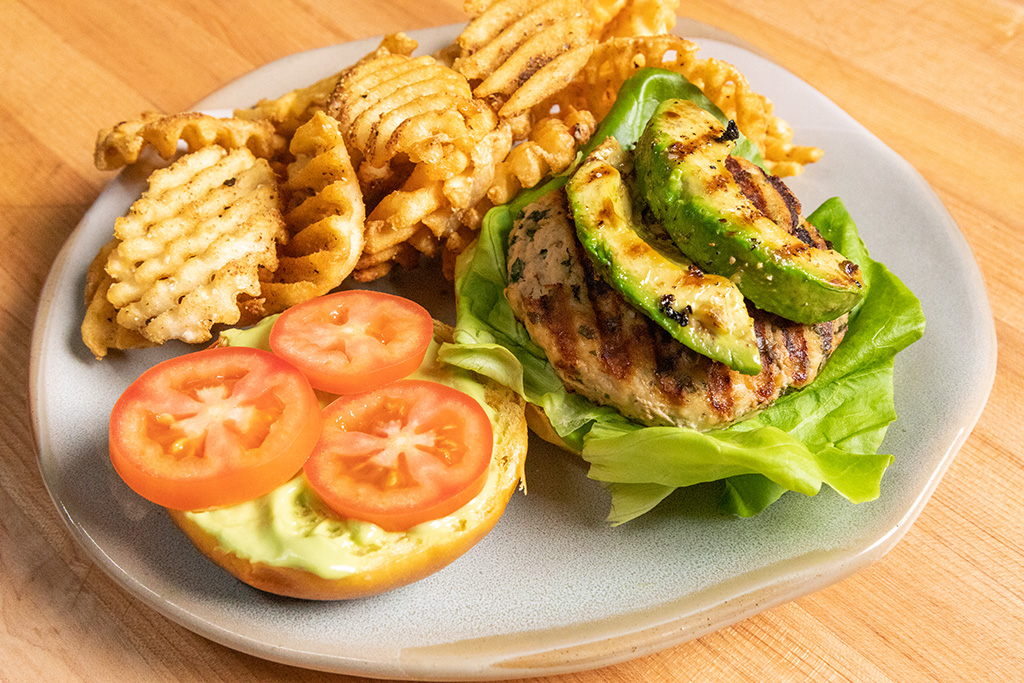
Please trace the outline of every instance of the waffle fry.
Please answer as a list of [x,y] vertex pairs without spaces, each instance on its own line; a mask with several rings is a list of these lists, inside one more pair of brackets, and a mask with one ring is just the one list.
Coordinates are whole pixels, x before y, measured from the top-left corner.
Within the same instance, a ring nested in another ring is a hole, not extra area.
[[513,137],[509,126],[503,123],[499,125],[480,140],[470,153],[470,164],[465,171],[445,180],[443,187],[443,194],[453,208],[457,210],[460,217],[483,198],[493,183],[497,167],[509,154],[513,144]]
[[627,5],[628,0],[588,0],[586,7],[592,21],[592,29],[594,37],[598,39],[604,30]]
[[149,341],[137,331],[125,328],[116,322],[117,311],[107,298],[107,293],[113,280],[105,271],[105,265],[109,256],[118,246],[119,240],[114,238],[104,245],[90,264],[87,272],[85,295],[86,311],[80,330],[83,341],[98,360],[104,358],[111,349],[125,350],[154,346],[155,342]]
[[328,98],[333,91],[341,75],[341,71],[307,86],[290,91],[274,99],[261,99],[253,107],[237,109],[232,113],[235,119],[250,121],[266,121],[271,123],[277,132],[286,138],[290,138],[298,127],[310,119],[314,112],[323,109]]
[[677,36],[666,35],[643,38],[617,38],[599,42],[587,64],[567,87],[538,105],[535,110],[536,117],[547,116],[551,110],[556,108],[561,111],[584,110],[590,111],[598,120],[602,119],[611,108],[622,83],[644,66],[667,68],[678,71],[682,65],[693,61],[699,48],[696,44]]
[[593,48],[591,18],[582,0],[501,0],[486,8],[470,22],[457,40],[463,54],[453,62],[453,68],[474,83],[473,96],[487,100],[502,119],[514,119],[523,115],[532,107],[566,85],[586,63]]
[[391,34],[385,35],[379,46],[391,53],[409,57],[414,53],[418,46],[418,42],[403,32]]
[[263,301],[258,317],[283,311],[290,306],[326,293],[338,286],[351,274],[363,249],[363,227],[365,212],[362,196],[337,121],[321,111],[316,111],[308,122],[297,128],[289,148],[295,159],[288,167],[284,187],[288,195],[287,206],[291,207],[283,217],[290,237],[279,249],[278,267],[261,283],[260,292]]
[[190,153],[214,144],[226,149],[248,148],[256,157],[269,158],[285,147],[285,139],[276,133],[269,122],[219,118],[196,112],[166,115],[147,111],[136,119],[122,122],[108,129],[102,130],[98,133],[94,156],[95,166],[101,170],[115,170],[123,166],[135,163],[146,145],[152,146],[163,159],[170,159],[178,153],[179,141],[184,141]]
[[669,34],[676,23],[676,11],[679,5],[679,0],[628,0],[623,3],[616,3],[620,7],[602,27],[600,41],[618,37],[651,36]]
[[474,17],[456,39],[456,43],[464,52],[472,53],[481,49],[508,27],[539,6],[547,0],[493,0],[489,1],[465,0],[463,7],[464,11]]
[[342,76],[327,106],[327,112],[336,118],[345,134],[350,149],[359,155],[360,179],[377,177],[397,157],[404,157],[415,164],[427,164],[435,178],[454,175],[464,170],[472,147],[497,124],[492,112],[475,100],[464,77],[428,56],[413,58],[391,52],[382,47],[359,62]]
[[116,323],[158,344],[173,338],[193,343],[209,340],[214,323],[237,323],[241,315],[237,302],[239,294],[259,295],[259,271],[277,268],[276,244],[287,237],[278,205],[276,182],[267,160],[258,159],[246,149],[227,150],[213,145],[178,159],[173,165],[153,172],[147,191],[115,225],[116,248],[112,250],[104,267],[111,280],[106,299],[117,310]]
[[344,73],[326,106],[326,112],[335,117],[352,153],[367,210],[364,247],[353,277],[366,282],[386,274],[394,263],[413,264],[422,253],[432,257],[462,223],[463,216],[484,198],[498,165],[512,146],[512,132],[485,103],[473,97],[467,78],[429,56],[415,57],[390,51],[386,42]]
[[577,0],[552,0],[543,2],[520,2],[518,6],[507,2],[497,3],[471,22],[456,41],[467,55],[459,60],[456,69],[468,79],[482,81],[497,68],[506,63],[527,40],[555,25],[562,25],[565,17],[581,13],[582,3]]
[[506,203],[522,189],[533,187],[550,173],[558,173],[566,169],[575,159],[578,147],[588,141],[596,127],[596,121],[589,111],[571,110],[564,119],[552,116],[543,118],[534,125],[528,139],[514,148],[496,169],[495,177],[487,194],[489,200],[495,205]]
[[[339,80],[346,70],[342,70],[307,86],[292,90],[274,99],[262,99],[254,106],[235,110],[233,114],[236,119],[255,121],[268,121],[273,124],[278,133],[289,139],[301,125],[309,121],[316,111],[323,111]],[[403,33],[396,33],[384,37],[380,45],[393,54],[411,55],[417,47],[417,42]]]
[[780,177],[800,175],[807,165],[819,161],[823,155],[823,150],[815,146],[796,145],[792,143],[794,132],[791,126],[783,119],[773,116],[770,120],[765,131],[765,153],[766,165],[771,173]]
[[[249,323],[337,287],[348,277],[364,283],[386,275],[396,265],[412,269],[424,258],[441,257],[444,275],[454,277],[455,259],[475,238],[486,211],[569,166],[613,104],[620,85],[644,65],[673,69],[698,86],[759,148],[772,174],[793,176],[821,157],[821,149],[793,144],[793,130],[729,63],[699,58],[696,44],[670,34],[679,0],[466,0],[463,7],[473,17],[455,41],[432,56],[413,56],[418,43],[401,32],[384,37],[376,50],[326,78],[235,112],[231,120],[195,113],[164,115],[149,113],[99,132],[95,154],[97,168],[112,169],[136,162],[147,144],[166,159],[189,150],[172,168],[153,173],[150,189],[117,224],[115,234],[89,271],[82,337],[98,358],[112,349],[137,348],[170,339],[205,340],[214,323]],[[229,210],[213,212],[219,202]]]
[[363,253],[354,275],[357,280],[366,282],[388,274],[391,261],[402,265],[415,262],[408,250],[398,248],[402,243],[411,246],[419,254],[434,257],[461,227],[471,224],[478,229],[481,217],[475,209],[484,200],[500,161],[506,157],[512,145],[511,131],[507,125],[499,125],[480,140],[469,154],[469,162],[464,171],[445,179],[435,179],[424,165],[417,166],[403,186],[383,199],[372,211],[366,220],[366,241]]
[[387,258],[383,254],[393,255],[399,253],[391,250],[401,243],[408,241],[420,228],[425,218],[444,207],[443,181],[428,178],[424,167],[418,167],[401,188],[385,197],[367,216],[365,230],[365,247],[357,269],[362,270],[369,266],[380,266]]
[[599,120],[611,109],[620,85],[642,67],[648,66],[668,69],[681,74],[700,89],[726,116],[735,120],[739,129],[758,147],[770,171],[776,175],[795,175],[802,172],[804,165],[819,160],[823,152],[815,147],[792,145],[793,130],[783,121],[774,116],[771,101],[754,91],[747,80],[734,66],[717,59],[698,59],[699,47],[690,41],[670,34],[644,37],[611,38],[598,44],[587,64],[567,87],[533,108],[535,117],[545,116],[555,108],[563,111],[588,110]]
[[723,112],[726,116],[736,121],[737,126],[758,148],[764,158],[766,167],[772,174],[780,176],[791,176],[800,174],[806,165],[819,160],[823,153],[818,147],[792,145],[793,131],[788,124],[773,114],[773,105],[768,98],[753,91],[746,78],[732,65],[717,59],[703,59],[681,65],[681,73],[708,96]]

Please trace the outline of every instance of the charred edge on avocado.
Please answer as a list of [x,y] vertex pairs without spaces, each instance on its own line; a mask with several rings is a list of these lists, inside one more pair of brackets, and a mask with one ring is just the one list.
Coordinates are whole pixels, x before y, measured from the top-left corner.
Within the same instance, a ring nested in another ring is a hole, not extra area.
[[671,294],[665,294],[659,301],[659,307],[662,313],[683,327],[687,326],[689,321],[689,317],[692,313],[692,308],[689,304],[679,311],[675,307],[675,297]]
[[739,132],[737,124],[734,120],[729,120],[726,128],[722,135],[716,138],[715,141],[720,143],[734,141],[739,139]]
[[[800,322],[814,323],[832,319],[852,308],[861,297],[862,284],[841,266],[842,255],[807,243],[808,236],[814,242],[814,231],[802,224],[795,198],[750,161],[735,163],[751,167],[747,175],[735,172],[728,148],[733,144],[727,127],[691,103],[665,103],[656,111],[638,142],[636,164],[645,197],[686,255],[710,271],[727,276],[742,272],[736,283],[745,296],[760,307]],[[691,156],[682,157],[680,152],[697,141],[702,143]],[[752,200],[744,190],[757,189]],[[666,111],[676,111],[678,116],[666,116]],[[758,246],[752,240],[758,236],[762,239]]]

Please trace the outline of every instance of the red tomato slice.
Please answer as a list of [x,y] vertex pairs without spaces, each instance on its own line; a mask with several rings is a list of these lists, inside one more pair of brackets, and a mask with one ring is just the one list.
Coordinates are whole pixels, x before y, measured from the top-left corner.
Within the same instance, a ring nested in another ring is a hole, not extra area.
[[135,492],[161,506],[181,510],[194,510],[239,503],[265,494],[294,477],[316,444],[323,421],[316,395],[304,376],[293,366],[265,351],[242,347],[206,349],[167,360],[147,370],[126,389],[113,408],[109,425],[109,453],[116,471]]
[[324,409],[324,430],[304,469],[310,484],[336,513],[347,518],[369,521],[389,531],[404,531],[422,522],[447,516],[471,500],[484,486],[493,447],[492,425],[480,404],[470,396],[445,385],[420,380],[400,380],[367,393],[341,397]]
[[433,333],[431,314],[419,304],[398,296],[367,290],[349,290],[316,298],[295,306],[283,312],[273,326],[269,340],[271,349],[278,355],[292,363],[304,373],[315,388],[334,394],[348,394],[366,391],[407,376],[421,365]]

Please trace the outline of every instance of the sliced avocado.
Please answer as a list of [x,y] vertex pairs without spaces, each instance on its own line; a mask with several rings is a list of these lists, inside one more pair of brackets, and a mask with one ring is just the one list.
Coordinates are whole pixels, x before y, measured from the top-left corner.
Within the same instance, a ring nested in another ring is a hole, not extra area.
[[667,100],[658,107],[636,145],[635,160],[638,188],[654,215],[661,221],[680,250],[704,269],[732,279],[747,298],[762,309],[800,323],[817,323],[833,320],[851,309],[866,293],[859,266],[832,249],[810,246],[770,219],[744,196],[725,164],[736,139],[735,123],[725,126],[694,103],[684,100]]
[[689,348],[745,374],[758,374],[761,370],[760,357],[753,323],[741,293],[729,279],[704,273],[680,253],[667,237],[660,239],[634,216],[629,188],[626,181],[631,159],[614,138],[608,138],[589,155],[567,183],[566,190],[579,239],[601,276],[631,303]]

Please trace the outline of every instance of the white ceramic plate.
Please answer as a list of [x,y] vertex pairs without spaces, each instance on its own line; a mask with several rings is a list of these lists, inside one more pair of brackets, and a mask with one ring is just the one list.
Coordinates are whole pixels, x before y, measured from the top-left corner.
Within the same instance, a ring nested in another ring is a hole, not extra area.
[[[45,287],[34,331],[31,387],[43,479],[75,537],[104,571],[157,612],[214,641],[265,658],[309,668],[377,677],[429,679],[491,679],[550,674],[599,667],[669,647],[836,582],[880,557],[900,539],[919,513],[978,418],[992,384],[995,365],[995,330],[980,275],[963,237],[930,188],[909,165],[813,88],[755,53],[721,40],[701,40],[704,53],[734,62],[797,130],[798,142],[823,146],[826,157],[791,184],[807,208],[840,193],[874,256],[889,265],[921,299],[929,322],[924,338],[897,357],[896,400],[900,416],[882,447],[897,459],[885,476],[880,500],[855,507],[828,490],[813,498],[790,494],[759,517],[742,521],[716,514],[713,487],[699,487],[676,494],[647,516],[614,530],[603,521],[609,503],[599,486],[587,479],[581,462],[538,441],[532,443],[527,471],[529,496],[516,495],[494,532],[454,564],[423,581],[385,595],[354,602],[312,603],[269,596],[239,583],[200,555],[160,510],[133,495],[114,474],[106,454],[106,420],[116,397],[145,367],[185,347],[173,345],[95,361],[80,340],[78,328],[84,312],[82,293],[87,265],[144,184],[144,174],[128,170],[110,183],[60,252]],[[296,55],[265,66],[198,104],[199,108],[229,108],[281,93],[337,71],[375,47],[377,41],[361,41]],[[430,271],[413,272],[388,282],[388,288],[426,300],[440,318],[452,319],[447,286]],[[414,33],[425,53],[454,38],[458,26]]]

